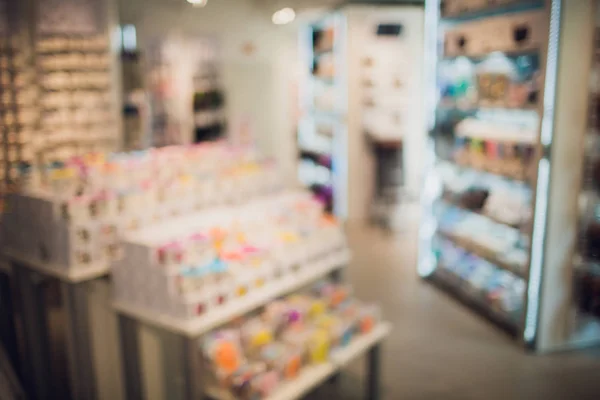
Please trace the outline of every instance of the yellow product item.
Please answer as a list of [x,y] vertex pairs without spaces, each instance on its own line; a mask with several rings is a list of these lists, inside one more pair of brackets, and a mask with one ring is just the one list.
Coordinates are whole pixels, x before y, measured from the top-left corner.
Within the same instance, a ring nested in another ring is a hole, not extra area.
[[319,329],[314,332],[309,341],[309,355],[311,363],[322,363],[327,361],[329,355],[330,341],[328,333],[321,329]]
[[191,175],[186,175],[188,174],[180,176],[180,182],[183,184],[191,184],[193,181],[193,179]]
[[331,315],[321,315],[316,322],[317,327],[318,327],[324,330],[329,331],[338,323],[338,319],[335,317]]
[[76,173],[75,174],[75,169],[70,167],[66,167],[64,168],[56,169],[52,170],[50,177],[54,180],[71,179],[75,177]]
[[299,239],[297,235],[295,233],[291,232],[282,232],[280,235],[281,240],[285,243],[294,243],[298,241]]
[[246,286],[239,286],[236,291],[238,296],[242,297],[243,296],[247,294],[248,290]]
[[251,346],[255,348],[261,347],[273,342],[273,337],[272,332],[266,329],[262,329],[254,334],[251,339]]
[[242,232],[237,232],[236,234],[236,238],[237,242],[242,244],[246,243],[246,237],[244,233]]
[[311,318],[315,318],[323,315],[326,311],[326,303],[321,300],[314,300],[311,304],[309,308],[308,313]]

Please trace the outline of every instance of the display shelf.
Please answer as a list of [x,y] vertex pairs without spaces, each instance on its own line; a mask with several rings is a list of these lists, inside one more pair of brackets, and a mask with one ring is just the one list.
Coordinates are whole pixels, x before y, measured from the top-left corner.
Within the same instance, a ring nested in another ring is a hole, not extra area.
[[455,199],[456,195],[447,191],[444,191],[443,199],[445,203],[450,204],[455,207],[468,212],[479,215],[499,224],[508,226],[509,227],[517,229],[521,229],[526,223],[526,221],[522,221],[519,223],[512,223],[501,219],[489,214],[482,210],[475,210],[467,208],[460,204],[460,202]]
[[[378,343],[385,339],[389,334],[391,330],[391,324],[386,322],[381,322],[370,332],[359,336],[353,339],[349,345],[332,351],[329,361],[324,363],[305,367],[302,369],[298,377],[279,386],[274,393],[266,398],[268,400],[292,400],[299,399],[306,395],[323,383],[351,361],[359,357]],[[206,390],[207,396],[215,400],[235,400],[237,399],[228,392],[217,388],[210,388]]]
[[[464,54],[448,55],[444,55],[440,61],[443,62],[451,61],[463,57],[473,61],[484,60],[490,53],[480,54],[470,54],[462,53]],[[501,51],[505,56],[515,57],[531,55],[536,55],[540,53],[541,49],[539,48],[528,48],[526,49],[517,49],[510,51]],[[481,105],[483,106],[477,106],[474,108],[492,108],[523,109],[537,109],[539,105],[534,105],[522,107],[509,107],[505,106],[499,107],[487,106]]]
[[[333,13],[307,23],[301,31],[300,40],[300,47],[303,65],[302,88],[299,92],[300,113],[301,117],[298,126],[297,147],[307,149],[312,146],[312,141],[319,141],[314,137],[302,142],[300,138],[315,131],[315,126],[322,122],[330,123],[332,148],[330,152],[332,166],[326,166],[332,172],[329,180],[331,191],[325,200],[326,208],[342,219],[346,217],[347,209],[347,152],[346,148],[347,136],[346,116],[347,112],[346,79],[344,66],[346,29],[344,17],[338,13]],[[297,176],[301,182],[308,184],[308,180],[302,178],[302,168],[299,164]],[[323,105],[323,95],[329,100]],[[322,35],[332,35],[325,39]],[[298,158],[303,158],[298,150]],[[318,188],[312,191],[318,194]],[[328,41],[322,45],[322,40]]]
[[493,175],[514,181],[523,183],[530,184],[531,178],[527,177],[527,173],[517,174],[512,174],[483,167],[479,167],[468,164],[469,165],[452,160],[443,160],[453,164],[463,169],[468,169],[477,171]]
[[471,309],[477,312],[504,330],[512,336],[517,336],[520,329],[517,323],[505,312],[495,308],[481,295],[472,290],[466,289],[465,282],[448,270],[440,266],[435,273],[428,277],[428,281],[432,283]]
[[[463,9],[458,8],[455,12],[448,13],[441,12],[441,19],[443,22],[452,23],[464,22],[503,14],[527,11],[542,8],[544,4],[543,0],[511,0],[502,2],[498,1],[494,6],[487,5],[483,8],[473,9],[468,9],[468,7],[464,7]],[[466,0],[462,1],[466,4]]]
[[352,340],[348,346],[337,349],[332,353],[332,362],[335,364],[337,368],[341,368],[347,365],[352,360],[361,355],[378,342],[384,339],[391,332],[392,326],[389,322],[381,322],[370,332],[368,334],[360,335]]
[[495,252],[483,246],[472,239],[467,237],[461,236],[451,232],[438,231],[439,235],[445,238],[470,253],[472,253],[480,257],[502,269],[506,270],[524,279],[527,279],[527,273],[525,272],[526,266],[512,263],[502,260],[502,255]]
[[108,274],[110,270],[108,263],[103,263],[88,265],[80,265],[70,268],[42,261],[28,255],[22,254],[10,249],[6,248],[3,251],[4,256],[10,261],[18,265],[23,266],[46,275],[51,276],[70,283],[77,283],[97,278]]
[[311,264],[303,266],[299,272],[290,274],[269,284],[260,289],[256,289],[243,297],[239,297],[193,320],[184,320],[164,315],[160,315],[153,311],[145,310],[139,307],[130,305],[123,302],[112,303],[117,311],[138,319],[152,325],[156,325],[171,331],[177,332],[190,337],[197,337],[255,309],[281,296],[299,289],[344,267],[349,261],[351,256],[349,251],[345,250],[325,260],[320,260]]
[[[266,398],[266,400],[291,400],[301,398],[312,390],[320,385],[337,371],[333,363],[328,362],[326,363],[304,367],[297,378],[286,382],[279,386],[275,392]],[[236,400],[238,399],[229,392],[218,388],[209,388],[205,391],[207,397],[214,400]]]

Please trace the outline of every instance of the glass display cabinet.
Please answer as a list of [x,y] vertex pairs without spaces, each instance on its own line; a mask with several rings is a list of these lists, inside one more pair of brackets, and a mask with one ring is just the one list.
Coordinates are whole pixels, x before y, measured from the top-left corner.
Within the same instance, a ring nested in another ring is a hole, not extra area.
[[[574,297],[591,309],[597,281],[589,278],[574,279],[579,269],[572,259],[577,252],[576,230],[594,231],[594,222],[581,227],[576,212],[578,200],[574,186],[581,174],[581,150],[586,120],[587,88],[591,62],[590,49],[593,26],[594,1],[568,2],[557,0],[518,1],[510,0],[432,0],[426,1],[427,113],[429,133],[426,180],[422,198],[423,213],[419,241],[419,274],[489,319],[531,348],[541,351],[567,347],[575,343],[571,338],[574,327],[572,307]],[[582,213],[588,215],[592,203],[587,202]],[[579,256],[577,265],[585,264]]]
[[300,46],[303,65],[300,89],[300,119],[298,124],[297,143],[299,160],[298,165],[298,178],[302,184],[309,187],[325,203],[328,210],[333,212],[336,216],[344,218],[347,212],[347,130],[346,122],[347,104],[346,62],[345,49],[346,27],[345,17],[339,13],[332,13],[315,22],[306,25],[300,34]]

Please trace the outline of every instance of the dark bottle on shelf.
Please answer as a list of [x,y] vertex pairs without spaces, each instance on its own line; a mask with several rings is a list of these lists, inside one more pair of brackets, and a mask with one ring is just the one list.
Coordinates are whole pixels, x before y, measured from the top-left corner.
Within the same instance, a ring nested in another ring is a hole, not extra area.
[[484,206],[487,199],[489,195],[489,190],[483,189],[470,189],[461,195],[459,201],[460,206],[469,210],[476,211],[481,210]]
[[594,260],[600,260],[600,222],[594,221],[589,223],[584,233],[584,247],[583,251],[586,258]]

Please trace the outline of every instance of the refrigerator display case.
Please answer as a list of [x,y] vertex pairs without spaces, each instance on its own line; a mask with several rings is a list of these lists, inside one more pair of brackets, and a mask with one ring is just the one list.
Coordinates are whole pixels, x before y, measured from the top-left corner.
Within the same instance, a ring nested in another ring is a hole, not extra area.
[[550,350],[571,345],[573,312],[563,311],[573,307],[576,268],[571,257],[575,254],[578,219],[574,216],[578,200],[573,185],[578,180],[581,151],[579,144],[585,130],[586,95],[576,88],[586,88],[590,67],[585,43],[591,43],[591,11],[595,6],[593,1],[567,2],[556,0],[519,1],[454,0],[426,2],[426,82],[431,82],[426,94],[426,108],[429,137],[427,149],[427,170],[422,199],[423,214],[419,236],[419,274],[501,327],[529,347],[538,350]]
[[347,212],[347,128],[346,124],[347,104],[347,89],[345,65],[345,50],[346,24],[344,16],[339,13],[332,13],[313,23],[308,24],[301,32],[300,39],[301,59],[303,63],[300,91],[300,117],[297,134],[298,162],[298,177],[301,183],[309,188],[326,204],[326,208],[337,216],[344,218]]

